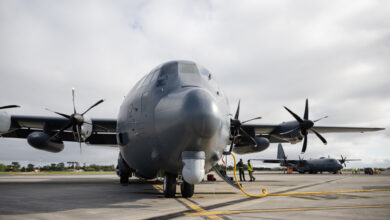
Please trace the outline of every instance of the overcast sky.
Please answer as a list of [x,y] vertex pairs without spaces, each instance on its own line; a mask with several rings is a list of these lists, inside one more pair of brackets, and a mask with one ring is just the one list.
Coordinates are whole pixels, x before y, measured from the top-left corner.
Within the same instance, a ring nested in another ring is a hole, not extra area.
[[[244,1],[204,1],[200,0],[152,1],[15,1],[0,0],[0,105],[20,104],[23,108],[8,110],[10,114],[37,115],[54,115],[44,110],[45,107],[67,113],[72,112],[71,87],[76,88],[76,106],[81,111],[101,98],[107,98],[106,102],[88,113],[90,117],[116,118],[123,98],[138,80],[156,66],[164,62],[177,59],[192,60],[209,69],[229,98],[231,111],[235,111],[238,99],[241,99],[241,119],[263,116],[257,123],[277,123],[294,119],[283,108],[284,104],[298,114],[303,115],[305,98],[309,98],[311,120],[328,115],[319,125],[385,127],[386,131],[360,134],[323,134],[328,141],[327,147],[313,135],[309,135],[308,148],[304,157],[311,158],[346,155],[350,158],[361,158],[362,162],[350,162],[349,167],[377,166],[390,168],[390,2],[370,0],[364,1]],[[55,154],[37,150],[29,146],[26,140],[0,139],[0,162],[20,161],[26,163],[73,161],[104,164],[116,163],[118,148],[83,145],[83,152],[80,156],[78,144],[66,143],[64,152]],[[244,158],[276,158],[277,144],[272,144],[265,152],[249,155]],[[297,158],[302,146],[301,142],[295,145],[285,144],[284,148],[290,159]]]

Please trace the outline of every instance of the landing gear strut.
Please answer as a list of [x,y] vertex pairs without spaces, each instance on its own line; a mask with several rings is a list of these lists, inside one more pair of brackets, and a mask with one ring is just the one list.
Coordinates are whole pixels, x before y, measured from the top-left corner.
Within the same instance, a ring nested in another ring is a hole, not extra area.
[[165,175],[163,187],[164,192],[164,196],[167,198],[174,198],[176,193],[176,185],[177,179],[176,181],[177,176],[173,174],[166,173]]
[[181,191],[182,197],[187,198],[192,197],[194,193],[194,184],[190,184],[183,180],[183,183],[181,185]]

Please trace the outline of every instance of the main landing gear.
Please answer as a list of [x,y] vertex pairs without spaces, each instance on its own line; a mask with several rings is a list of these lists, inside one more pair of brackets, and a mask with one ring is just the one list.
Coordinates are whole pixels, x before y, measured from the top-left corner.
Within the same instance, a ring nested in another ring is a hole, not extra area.
[[120,174],[120,183],[123,184],[128,184],[129,183],[129,179],[130,175],[126,174]]
[[[177,177],[177,175],[166,173],[164,178],[164,182],[163,186],[164,196],[167,198],[174,198],[176,193]],[[187,198],[192,197],[194,193],[194,184],[190,184],[183,180],[183,182],[181,185],[181,191],[182,197]]]

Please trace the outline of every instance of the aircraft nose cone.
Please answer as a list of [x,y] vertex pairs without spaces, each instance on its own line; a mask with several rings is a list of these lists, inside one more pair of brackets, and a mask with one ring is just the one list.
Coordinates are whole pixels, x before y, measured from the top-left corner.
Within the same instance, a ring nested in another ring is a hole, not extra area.
[[191,126],[194,132],[198,135],[202,137],[212,137],[221,125],[221,121],[219,117],[219,110],[217,105],[214,99],[208,91],[201,89],[194,89],[186,94],[184,105],[184,111],[186,112],[187,118],[189,121],[189,126]]

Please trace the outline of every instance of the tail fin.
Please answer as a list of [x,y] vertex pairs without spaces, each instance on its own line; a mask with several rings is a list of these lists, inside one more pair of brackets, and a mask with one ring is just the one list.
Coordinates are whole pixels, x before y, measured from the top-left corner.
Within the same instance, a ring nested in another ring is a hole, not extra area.
[[285,155],[282,145],[282,144],[279,143],[278,148],[277,155],[277,159],[282,160],[284,160],[286,158]]

